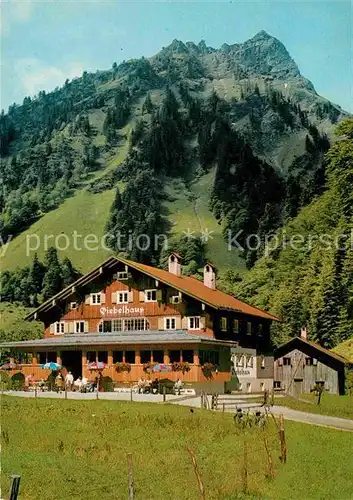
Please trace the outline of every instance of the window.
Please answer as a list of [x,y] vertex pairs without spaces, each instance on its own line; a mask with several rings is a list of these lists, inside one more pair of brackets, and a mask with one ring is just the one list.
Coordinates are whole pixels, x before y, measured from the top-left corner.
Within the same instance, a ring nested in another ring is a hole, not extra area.
[[305,358],[305,364],[308,366],[310,366],[314,365],[314,359],[312,358],[309,357]]
[[157,300],[157,291],[156,289],[152,289],[150,290],[145,290],[145,302],[156,302]]
[[130,318],[126,319],[121,319],[103,320],[99,325],[99,333],[107,333],[125,331],[140,331],[149,330],[149,321],[145,318]]
[[154,350],[153,353],[153,361],[157,363],[163,363],[164,359],[164,351],[162,350]]
[[261,369],[264,369],[265,367],[265,359],[266,358],[262,357],[261,362]]
[[75,324],[75,333],[84,333],[85,329],[85,322],[83,321],[76,321]]
[[40,352],[39,355],[39,364],[45,364],[47,361],[47,353],[45,352]]
[[57,335],[64,334],[65,330],[65,323],[63,322],[57,322],[53,325],[55,325],[54,329],[54,333]]
[[221,317],[220,320],[220,327],[222,331],[227,331],[227,318],[225,317]]
[[91,304],[93,305],[97,304],[101,304],[101,294],[99,293],[95,294],[91,294]]
[[179,362],[180,360],[180,350],[171,350],[169,353],[170,363]]
[[283,365],[286,366],[291,366],[291,358],[287,357],[283,357]]
[[164,321],[164,325],[166,330],[175,330],[176,328],[176,318],[170,317],[172,318],[165,318]]
[[128,272],[126,271],[120,271],[122,272],[117,272],[115,276],[116,280],[127,280],[128,278]]
[[140,352],[141,359],[141,363],[143,364],[148,363],[151,361],[151,351],[148,351],[144,350]]
[[48,352],[47,355],[47,362],[55,362],[56,364],[57,358],[57,353],[55,352]]
[[280,389],[281,387],[281,381],[274,381],[274,389]]
[[247,383],[247,392],[250,393],[251,391],[251,383]]
[[125,351],[125,362],[131,364],[135,364],[135,351]]
[[251,322],[247,322],[246,325],[246,331],[247,335],[251,335],[252,333],[252,324]]
[[192,364],[193,362],[193,351],[191,350],[182,350],[182,356],[183,362],[186,362]]
[[238,334],[239,332],[239,321],[238,319],[234,319],[233,322],[233,333]]
[[71,302],[70,305],[70,309],[73,310],[77,308],[77,302]]
[[253,357],[252,355],[248,355],[247,357],[246,355],[246,367],[248,368],[252,368],[253,366]]
[[261,382],[260,385],[260,390],[263,392],[265,390],[265,386],[263,382]]
[[258,335],[261,336],[263,335],[264,329],[263,330],[263,325],[261,322],[258,326]]
[[98,361],[100,362],[107,363],[108,361],[108,352],[106,351],[98,351]]
[[128,303],[129,301],[129,293],[127,292],[117,292],[117,303]]
[[97,357],[96,351],[87,351],[86,357],[87,361],[87,363],[94,362],[96,361],[96,355]]
[[123,329],[124,327],[124,331],[140,331],[147,330],[149,329],[149,325],[148,321],[144,318],[132,318],[130,319],[125,319]]
[[123,320],[119,319],[113,319],[115,320],[111,320],[111,331],[113,332],[117,332],[122,331],[123,327]]
[[211,363],[215,365],[219,365],[219,352],[217,351],[200,350],[199,354],[200,358],[200,364],[202,365],[206,363],[206,362]]
[[191,330],[196,330],[200,329],[200,317],[189,317],[188,320],[188,329]]
[[114,364],[123,361],[123,351],[113,351],[113,362]]

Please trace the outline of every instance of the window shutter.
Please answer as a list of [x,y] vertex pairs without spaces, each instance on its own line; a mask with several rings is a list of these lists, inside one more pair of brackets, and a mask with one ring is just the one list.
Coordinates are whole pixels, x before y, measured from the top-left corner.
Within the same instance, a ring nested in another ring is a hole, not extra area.
[[68,325],[68,333],[74,333],[75,331],[75,323],[73,322],[69,322]]
[[156,295],[157,300],[158,302],[162,302],[162,290],[158,289],[160,290],[157,290]]
[[50,324],[50,333],[53,334],[55,333],[55,323],[51,323],[53,324]]
[[139,291],[139,300],[140,302],[144,302],[145,298],[145,294],[144,291]]
[[129,302],[133,302],[133,291],[129,291],[131,292],[128,292],[128,300]]
[[182,320],[180,316],[177,316],[175,319],[175,323],[177,331],[178,330],[180,330],[182,326]]
[[117,302],[117,292],[112,292],[111,297],[111,302],[114,304],[118,303]]
[[69,333],[69,322],[65,321],[64,324],[64,331],[65,335],[67,333]]
[[186,316],[181,319],[181,328],[185,330],[189,329],[188,328],[188,316],[187,318]]
[[89,332],[89,325],[88,321],[85,321],[84,324],[84,332]]
[[105,304],[106,298],[106,294],[104,293],[100,293],[101,299],[101,304]]
[[90,295],[86,295],[85,298],[85,304],[91,304]]
[[163,317],[159,317],[158,320],[158,330],[164,330],[164,319]]
[[202,316],[200,318],[200,329],[202,329],[206,328],[206,318]]
[[279,358],[278,361],[278,366],[282,366],[283,364],[283,358]]

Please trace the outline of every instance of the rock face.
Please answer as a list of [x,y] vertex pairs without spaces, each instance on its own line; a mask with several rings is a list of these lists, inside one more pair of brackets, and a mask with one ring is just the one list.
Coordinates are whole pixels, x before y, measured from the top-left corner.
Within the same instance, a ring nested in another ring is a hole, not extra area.
[[230,54],[243,68],[248,70],[253,74],[273,76],[277,79],[281,79],[285,80],[301,76],[298,67],[294,61],[290,56],[284,45],[277,39],[271,36],[263,30],[244,43],[231,46]]

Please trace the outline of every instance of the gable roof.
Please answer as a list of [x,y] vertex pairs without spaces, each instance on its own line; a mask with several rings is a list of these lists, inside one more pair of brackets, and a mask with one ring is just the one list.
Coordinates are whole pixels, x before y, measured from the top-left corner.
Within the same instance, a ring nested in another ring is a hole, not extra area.
[[290,352],[294,349],[302,350],[305,352],[309,352],[309,349],[316,349],[318,360],[320,357],[328,357],[337,361],[344,364],[349,364],[349,360],[333,352],[326,349],[320,345],[311,341],[309,341],[301,337],[297,336],[288,341],[289,342],[284,343],[275,349],[275,360]]
[[225,310],[229,310],[266,319],[280,321],[278,318],[264,311],[219,290],[210,288],[206,286],[200,281],[194,278],[187,276],[177,276],[168,271],[125,259],[120,257],[111,257],[99,266],[42,304],[25,318],[29,320],[35,319],[38,313],[46,311],[55,306],[55,301],[67,298],[74,292],[76,288],[87,285],[100,275],[106,269],[112,269],[120,263],[122,263],[170,286],[181,292],[202,302],[216,309]]

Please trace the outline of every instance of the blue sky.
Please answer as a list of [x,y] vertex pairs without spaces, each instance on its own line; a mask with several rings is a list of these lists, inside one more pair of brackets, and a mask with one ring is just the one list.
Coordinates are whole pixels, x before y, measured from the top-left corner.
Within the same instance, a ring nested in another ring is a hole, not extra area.
[[350,2],[294,1],[271,2],[263,1],[253,1],[173,2],[133,1],[127,2],[113,1],[62,1],[2,0],[1,51],[2,66],[1,79],[1,107],[6,109],[13,102],[21,103],[25,95],[33,95],[42,89],[49,90],[64,83],[65,79],[81,75],[83,70],[108,69],[114,61],[118,63],[133,57],[151,56],[174,39],[198,42],[203,38],[208,45],[217,48],[225,42],[230,44],[244,41],[263,29],[283,42],[298,65],[302,74],[312,81],[318,93],[353,112],[352,85],[352,15]]

